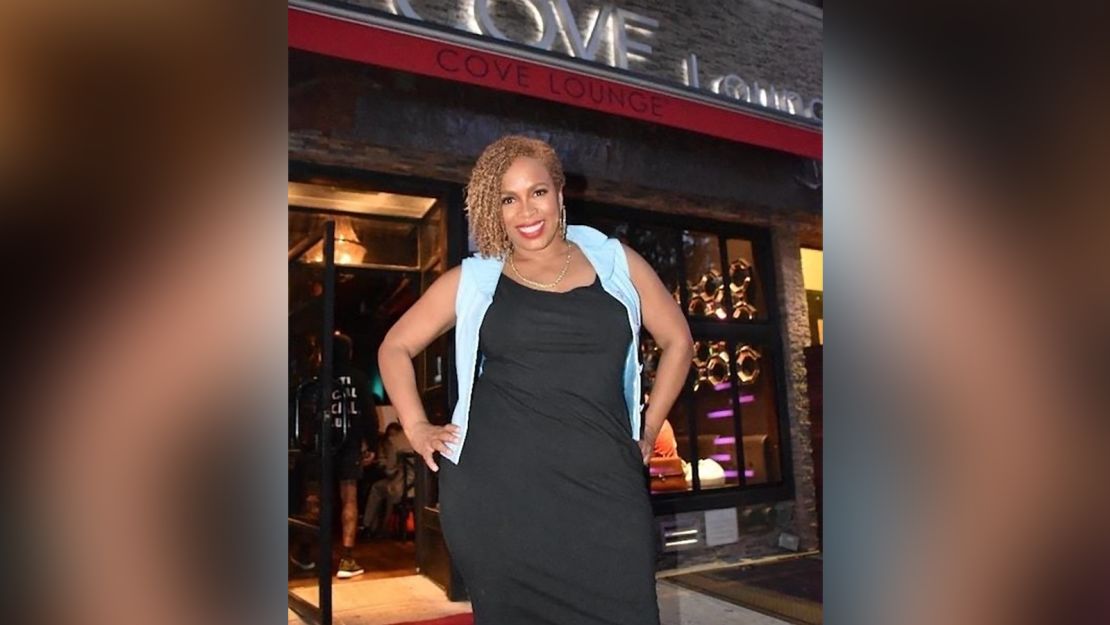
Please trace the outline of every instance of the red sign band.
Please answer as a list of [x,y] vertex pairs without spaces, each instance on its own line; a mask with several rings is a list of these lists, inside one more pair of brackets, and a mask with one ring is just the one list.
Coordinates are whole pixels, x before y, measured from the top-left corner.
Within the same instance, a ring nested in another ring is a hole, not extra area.
[[536,62],[451,43],[437,41],[368,24],[354,22],[290,7],[288,25],[289,47],[413,73],[486,87],[655,123],[716,137],[774,149],[814,159],[822,159],[822,134],[817,131],[604,78],[553,67]]

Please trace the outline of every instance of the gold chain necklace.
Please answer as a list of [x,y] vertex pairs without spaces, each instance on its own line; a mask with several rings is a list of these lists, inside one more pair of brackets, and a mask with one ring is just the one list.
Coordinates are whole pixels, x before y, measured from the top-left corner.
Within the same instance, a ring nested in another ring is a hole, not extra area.
[[509,263],[516,276],[526,283],[536,288],[551,289],[558,285],[564,277],[569,267],[573,243],[568,243],[568,250],[565,262],[563,267],[557,278],[553,282],[547,283],[541,283],[530,280],[522,275],[517,268],[513,259],[513,252],[510,253]]

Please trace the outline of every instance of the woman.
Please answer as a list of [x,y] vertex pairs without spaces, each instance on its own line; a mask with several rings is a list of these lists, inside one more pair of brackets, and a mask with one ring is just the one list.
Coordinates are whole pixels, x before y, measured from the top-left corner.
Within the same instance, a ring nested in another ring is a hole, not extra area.
[[[467,215],[480,254],[443,274],[386,335],[379,352],[380,371],[409,440],[431,470],[439,471],[441,519],[448,547],[469,589],[476,625],[537,624],[658,624],[654,571],[653,517],[644,472],[660,427],[685,381],[693,343],[683,315],[653,270],[637,253],[590,227],[567,226],[563,201],[564,174],[558,158],[546,142],[509,135],[488,146],[477,161],[467,188]],[[451,327],[455,327],[459,400],[449,425],[438,426],[428,423],[416,387],[412,359]],[[641,321],[662,349],[649,408],[641,419],[638,341]],[[436,452],[449,462],[436,462]]]

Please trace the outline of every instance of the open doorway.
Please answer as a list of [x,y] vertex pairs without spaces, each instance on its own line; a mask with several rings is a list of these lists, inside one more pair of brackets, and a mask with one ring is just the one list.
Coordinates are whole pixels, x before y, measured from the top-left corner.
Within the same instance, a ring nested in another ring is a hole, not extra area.
[[[410,575],[420,572],[421,535],[419,523],[420,510],[436,504],[428,498],[426,468],[395,423],[398,419],[378,373],[376,353],[386,332],[448,266],[448,200],[444,193],[399,193],[357,181],[312,175],[297,175],[289,182],[290,500],[289,592],[319,609],[323,581],[316,556],[324,539],[333,544],[328,585]],[[429,421],[445,422],[448,417],[448,336],[435,342],[413,362]],[[321,369],[321,327],[333,327],[333,402],[320,402],[316,387]],[[320,236],[328,223],[333,224],[334,284],[329,286],[325,276],[326,237]],[[336,474],[330,485],[320,483],[322,453],[330,453]],[[357,449],[358,475],[342,471],[346,451]],[[350,497],[343,484],[355,481],[353,544],[346,549],[351,530]],[[321,449],[319,431],[330,426],[332,449]],[[321,505],[332,504],[331,527],[322,528]],[[344,576],[343,558],[354,559],[361,572]],[[360,436],[355,424],[359,416],[374,429]],[[344,366],[358,373],[343,378]],[[320,321],[329,314],[333,324],[325,326]]]

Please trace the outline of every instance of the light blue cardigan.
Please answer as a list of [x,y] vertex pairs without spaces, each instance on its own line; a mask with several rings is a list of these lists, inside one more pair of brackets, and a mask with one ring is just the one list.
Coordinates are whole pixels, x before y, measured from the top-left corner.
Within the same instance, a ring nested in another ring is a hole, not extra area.
[[[468,421],[476,365],[481,372],[481,364],[477,362],[480,328],[485,314],[492,302],[495,289],[503,269],[503,259],[475,256],[463,259],[455,306],[456,314],[455,339],[458,400],[453,412],[451,422],[460,428],[458,443],[449,444],[450,452],[443,456],[458,465],[467,433]],[[640,402],[640,372],[638,340],[641,322],[640,298],[631,280],[625,252],[620,242],[588,226],[567,225],[567,238],[578,246],[593,266],[604,289],[626,307],[632,335],[625,362],[624,375],[624,392],[629,414],[630,432],[633,440],[639,440],[640,436],[642,406]]]

